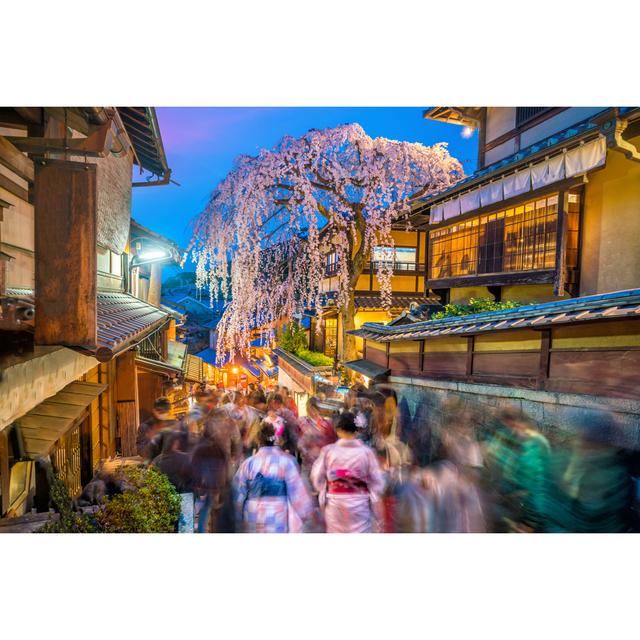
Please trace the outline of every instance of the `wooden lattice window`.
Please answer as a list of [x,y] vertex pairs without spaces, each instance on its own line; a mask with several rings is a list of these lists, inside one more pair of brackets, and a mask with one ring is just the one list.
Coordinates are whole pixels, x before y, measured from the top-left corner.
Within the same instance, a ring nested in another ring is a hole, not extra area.
[[516,107],[516,127],[519,127],[523,125],[537,117],[541,114],[552,109],[552,107]]
[[558,202],[559,194],[553,194],[493,213],[477,217],[433,231],[429,234],[430,254],[429,275],[432,280],[510,272],[522,272],[551,269],[555,268]]

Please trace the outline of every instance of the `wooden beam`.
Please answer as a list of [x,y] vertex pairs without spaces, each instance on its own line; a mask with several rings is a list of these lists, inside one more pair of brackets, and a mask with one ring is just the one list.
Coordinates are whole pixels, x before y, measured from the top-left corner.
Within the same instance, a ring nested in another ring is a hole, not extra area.
[[97,340],[97,301],[96,198],[96,164],[56,160],[37,161],[34,188],[35,220],[35,253],[38,258],[35,264],[35,343],[39,345],[62,345],[95,348]]
[[62,153],[66,152],[94,157],[105,157],[109,155],[112,142],[111,120],[98,128],[86,138],[60,138],[38,137],[11,137],[5,138],[19,150],[32,154],[43,154],[49,152]]
[[33,161],[22,153],[21,151],[4,136],[0,136],[0,164],[9,169],[21,178],[29,182],[33,182],[34,178],[34,170]]
[[0,187],[11,193],[17,197],[27,202],[29,201],[29,195],[27,190],[22,187],[18,185],[12,180],[6,176],[0,173]]
[[43,124],[43,111],[42,107],[14,107],[14,109],[23,120],[28,123],[33,124]]
[[552,268],[547,270],[513,272],[506,272],[495,274],[466,276],[460,277],[427,280],[427,287],[432,289],[447,288],[481,286],[505,286],[513,284],[532,284],[553,283],[555,272]]

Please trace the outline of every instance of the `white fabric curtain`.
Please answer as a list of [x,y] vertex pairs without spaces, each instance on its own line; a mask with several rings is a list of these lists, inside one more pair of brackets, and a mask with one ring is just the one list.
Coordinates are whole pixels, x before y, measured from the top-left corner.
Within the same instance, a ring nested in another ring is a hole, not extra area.
[[529,191],[531,187],[531,172],[529,168],[525,168],[503,178],[503,191],[504,199],[507,199]]
[[443,204],[437,204],[431,208],[430,217],[430,223],[433,224],[443,221]]
[[460,201],[460,210],[461,214],[471,211],[480,207],[480,192],[479,188],[461,195],[459,199]]
[[532,187],[534,190],[564,179],[565,175],[565,157],[563,153],[559,155],[531,167]]
[[452,198],[454,199],[444,202],[444,219],[447,220],[460,214],[460,203],[459,198]]
[[494,181],[480,188],[480,198],[481,206],[484,206],[498,202],[503,200],[503,188],[502,179]]
[[582,145],[566,153],[565,158],[565,174],[567,178],[584,173],[605,163],[606,155],[606,142],[604,137],[600,137],[593,141]]

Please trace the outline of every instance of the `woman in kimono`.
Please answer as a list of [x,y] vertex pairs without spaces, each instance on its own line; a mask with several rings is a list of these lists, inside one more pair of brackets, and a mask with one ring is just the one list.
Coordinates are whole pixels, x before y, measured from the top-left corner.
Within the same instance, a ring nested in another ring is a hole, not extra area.
[[236,516],[240,531],[252,533],[277,533],[298,532],[302,530],[303,521],[313,510],[312,501],[304,485],[295,459],[276,445],[276,436],[273,423],[263,420],[258,437],[260,447],[257,453],[244,461],[240,466],[233,480],[233,486]]
[[356,437],[357,429],[353,414],[344,411],[339,417],[336,426],[338,441],[323,448],[311,471],[311,481],[319,495],[319,504],[324,513],[328,533],[359,533],[372,532],[380,519],[379,502],[384,486],[384,477],[375,454],[369,447]]

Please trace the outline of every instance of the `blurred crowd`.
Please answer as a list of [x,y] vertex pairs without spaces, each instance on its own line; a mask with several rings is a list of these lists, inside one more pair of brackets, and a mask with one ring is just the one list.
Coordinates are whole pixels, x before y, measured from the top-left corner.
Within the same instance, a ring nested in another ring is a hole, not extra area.
[[194,494],[197,532],[615,532],[638,531],[638,461],[636,453],[615,447],[617,424],[608,414],[583,411],[577,418],[581,427],[571,435],[560,429],[545,434],[528,416],[512,408],[486,409],[454,397],[403,430],[397,395],[391,386],[352,386],[338,407],[321,396],[310,397],[301,415],[287,387],[251,385],[244,391],[198,388],[192,409],[182,420],[171,419],[168,399],[157,399],[152,417],[140,425],[137,440],[138,455],[167,475],[178,491]]

